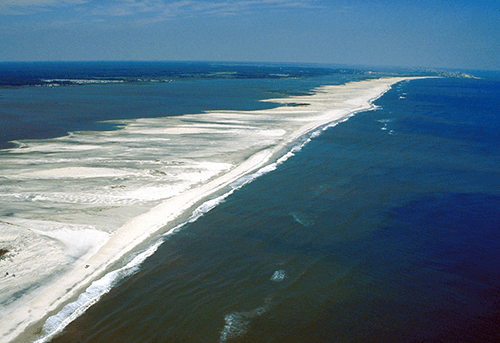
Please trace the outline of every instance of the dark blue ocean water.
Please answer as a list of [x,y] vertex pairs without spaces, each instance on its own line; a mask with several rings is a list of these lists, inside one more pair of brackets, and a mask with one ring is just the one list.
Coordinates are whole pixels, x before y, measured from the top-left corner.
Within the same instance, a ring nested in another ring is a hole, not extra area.
[[259,178],[236,192],[223,203],[167,240],[154,255],[143,264],[141,271],[121,284],[74,322],[54,342],[473,342],[495,342],[500,333],[500,207],[500,83],[494,80],[456,79],[427,79],[400,83],[377,101],[378,110],[362,113],[322,133],[274,171]]
[[[472,342],[495,342],[500,333],[500,148],[500,82],[496,79],[446,79],[416,80],[399,84],[377,101],[378,109],[358,115],[321,133],[286,162],[232,194],[227,200],[171,237],[141,266],[141,270],[106,295],[51,342]],[[69,131],[107,129],[113,126],[100,120],[179,115],[213,109],[253,109],[274,106],[255,100],[301,93],[324,83],[340,83],[367,75],[340,75],[296,80],[194,80],[162,84],[85,86],[79,87],[3,89],[0,95],[0,148],[8,147],[8,140],[58,137]]]

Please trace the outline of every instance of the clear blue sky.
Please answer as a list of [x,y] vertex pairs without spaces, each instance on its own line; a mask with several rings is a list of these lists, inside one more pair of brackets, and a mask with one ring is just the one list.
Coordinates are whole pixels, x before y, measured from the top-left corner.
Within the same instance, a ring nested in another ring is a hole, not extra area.
[[494,0],[274,0],[191,0],[0,0],[0,61],[145,60],[248,61],[263,62],[302,62],[427,67],[500,70],[500,0]]

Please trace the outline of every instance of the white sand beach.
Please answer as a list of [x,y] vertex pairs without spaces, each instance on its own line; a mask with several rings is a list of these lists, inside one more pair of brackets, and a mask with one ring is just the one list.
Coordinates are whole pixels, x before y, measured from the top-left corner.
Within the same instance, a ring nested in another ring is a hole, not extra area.
[[[0,171],[0,177],[13,181],[35,179],[47,184],[43,191],[36,191],[41,204],[61,201],[61,209],[57,216],[49,217],[38,210],[26,216],[0,218],[1,229],[0,240],[12,252],[0,260],[0,270],[8,271],[8,275],[0,275],[0,334],[0,342],[26,342],[38,339],[45,321],[75,299],[94,281],[107,273],[139,246],[158,234],[168,231],[197,207],[212,196],[219,194],[237,180],[262,168],[284,155],[299,138],[319,128],[345,119],[355,113],[373,108],[372,102],[386,92],[395,83],[415,78],[393,77],[354,82],[343,85],[320,87],[311,95],[265,100],[284,105],[273,109],[254,111],[220,111],[174,117],[123,121],[123,127],[115,131],[96,133],[97,139],[83,134],[45,141],[43,144],[31,143],[21,149],[13,149],[5,154],[5,168]],[[59,151],[61,161],[41,161],[30,163],[38,151]],[[89,182],[85,187],[71,194],[64,188],[53,190],[56,182],[70,184],[74,182]],[[101,161],[103,156],[108,159],[121,159],[120,165],[112,166]],[[26,157],[26,163],[19,169],[17,162]],[[12,191],[11,197],[22,198],[23,194]],[[131,168],[131,164],[144,165],[144,169]],[[70,140],[78,140],[78,145],[72,146]],[[29,206],[35,206],[37,202],[32,200]],[[69,156],[80,155],[73,161]],[[82,165],[82,160],[93,161]]]

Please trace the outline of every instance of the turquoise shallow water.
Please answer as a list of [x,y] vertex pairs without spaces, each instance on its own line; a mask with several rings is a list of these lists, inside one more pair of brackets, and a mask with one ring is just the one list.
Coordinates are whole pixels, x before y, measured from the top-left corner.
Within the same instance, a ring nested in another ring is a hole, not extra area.
[[139,272],[126,280],[70,325],[53,342],[416,342],[493,342],[500,333],[499,306],[500,274],[498,270],[500,234],[500,164],[498,145],[500,83],[491,80],[429,79],[401,83],[377,101],[378,110],[362,113],[322,133],[274,171],[264,175],[234,193],[221,204],[165,241],[154,255],[144,262]]

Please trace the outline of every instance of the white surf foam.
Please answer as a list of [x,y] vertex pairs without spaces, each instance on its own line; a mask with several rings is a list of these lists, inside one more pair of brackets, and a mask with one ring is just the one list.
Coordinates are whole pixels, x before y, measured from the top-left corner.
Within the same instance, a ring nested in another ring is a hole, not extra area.
[[225,324],[220,337],[220,343],[222,343],[235,338],[240,337],[247,333],[249,324],[253,318],[259,316],[263,314],[267,311],[267,307],[263,306],[247,312],[236,312],[229,314],[224,317]]
[[48,318],[43,327],[41,337],[34,343],[42,343],[49,342],[55,335],[59,333],[70,323],[81,315],[101,298],[105,294],[109,292],[115,285],[125,278],[135,273],[143,262],[156,251],[163,242],[159,241],[154,245],[150,247],[145,251],[139,254],[125,266],[109,273],[102,278],[93,282],[91,286],[87,288],[85,292],[80,295],[76,301],[68,304],[57,314]]
[[271,281],[276,282],[281,282],[285,279],[286,275],[286,274],[285,270],[278,270],[274,272],[270,279]]

